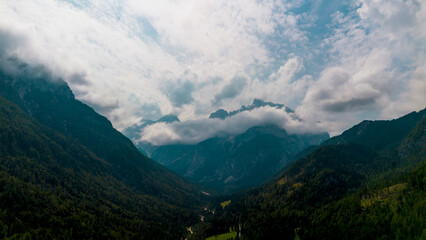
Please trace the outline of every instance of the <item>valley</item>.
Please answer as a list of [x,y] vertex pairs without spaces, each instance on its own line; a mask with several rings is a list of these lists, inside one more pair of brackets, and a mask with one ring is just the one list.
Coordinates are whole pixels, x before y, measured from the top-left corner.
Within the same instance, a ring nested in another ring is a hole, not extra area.
[[18,0],[2,0],[0,4],[0,239],[11,240],[334,240],[426,240],[426,0],[351,0],[343,1],[281,0],[209,1],[184,0],[141,1],[129,0]]
[[[414,112],[392,121],[365,121],[332,138],[326,134],[312,135],[290,135],[284,130],[276,126],[253,127],[239,135],[209,139],[195,145],[177,145],[152,148],[151,156],[161,160],[163,165],[188,180],[183,179],[145,156],[126,138],[112,127],[108,120],[76,100],[66,84],[58,79],[53,79],[42,69],[34,69],[25,64],[20,64],[21,75],[13,76],[1,73],[0,123],[2,202],[4,211],[1,216],[3,237],[19,238],[29,235],[47,239],[54,235],[75,238],[87,237],[172,239],[183,235],[191,239],[224,239],[240,237],[244,239],[265,239],[283,235],[287,239],[334,238],[322,226],[351,238],[359,237],[354,233],[361,231],[360,239],[369,236],[399,236],[406,233],[414,239],[422,236],[424,199],[424,172],[426,151],[425,110]],[[367,227],[374,216],[382,226],[378,232]],[[222,183],[239,183],[239,185],[219,185],[210,179],[219,177]],[[26,75],[35,70],[38,74]],[[223,174],[242,177],[233,178]]]

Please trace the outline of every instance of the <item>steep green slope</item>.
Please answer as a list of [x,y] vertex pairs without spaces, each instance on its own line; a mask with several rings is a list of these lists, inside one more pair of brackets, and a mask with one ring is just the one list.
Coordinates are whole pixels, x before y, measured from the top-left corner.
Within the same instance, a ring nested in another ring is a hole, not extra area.
[[97,156],[112,165],[115,170],[110,173],[127,186],[140,193],[153,195],[173,204],[179,204],[190,208],[204,196],[193,186],[165,168],[143,155],[137,150],[129,139],[113,128],[111,123],[104,117],[98,114],[91,108],[75,99],[73,94],[65,82],[51,76],[43,67],[35,68],[11,58],[10,68],[15,68],[13,72],[0,71],[0,94],[15,103],[28,114],[39,122],[80,143]]
[[197,221],[197,216],[190,210],[181,209],[157,198],[146,194],[139,194],[112,176],[114,169],[112,165],[99,158],[79,143],[62,135],[57,132],[38,123],[23,112],[14,104],[0,97],[0,160],[1,182],[0,201],[3,217],[2,226],[4,236],[10,237],[15,234],[34,234],[46,237],[50,236],[45,234],[59,234],[66,238],[94,238],[127,236],[137,239],[143,237],[172,239],[181,236],[185,231],[185,223]]
[[[0,205],[3,236],[11,237],[16,234],[20,238],[27,234],[37,238],[48,238],[52,235],[62,239],[103,239],[107,238],[120,239],[178,239],[186,233],[186,227],[199,220],[199,211],[206,202],[205,196],[199,189],[140,153],[127,138],[114,129],[109,121],[86,105],[76,100],[67,85],[59,79],[55,79],[42,68],[34,68],[24,64],[19,65],[11,72],[0,70],[0,162],[1,180]],[[12,63],[17,64],[17,60],[11,59]]]
[[[310,215],[304,227],[299,229],[298,235],[303,239],[421,239],[425,239],[426,219],[426,193],[425,189],[426,177],[426,119],[423,112],[423,117],[411,131],[392,152],[398,152],[395,158],[399,160],[398,168],[393,170],[399,172],[399,175],[379,181],[370,181],[356,193],[334,202],[328,204],[316,210]],[[414,170],[406,171],[406,170],[418,165]],[[397,120],[405,121],[407,116]],[[413,117],[415,113],[411,113],[408,117]]]
[[387,147],[394,147],[399,144],[402,139],[407,136],[416,125],[423,117],[425,114],[424,110],[419,113],[413,112],[397,119],[391,120],[367,121],[367,120],[360,123],[345,131],[340,135],[323,142],[322,145],[333,145],[351,142],[352,143],[357,143],[366,146],[375,150],[382,150]]
[[417,239],[425,239],[426,235],[426,193],[425,189],[426,177],[426,159],[421,163],[416,169],[409,173],[400,176],[392,181],[382,182],[382,184],[363,189],[358,193],[351,195],[340,200],[326,205],[319,209],[309,216],[310,221],[303,228],[299,228],[298,235],[303,239]]
[[[303,239],[403,239],[406,232],[406,239],[420,239],[425,225],[421,220],[425,216],[415,211],[424,212],[424,169],[426,162],[425,110],[389,122],[388,127],[405,133],[405,136],[382,143],[379,141],[386,133],[381,132],[379,128],[371,128],[356,132],[368,139],[363,142],[363,137],[353,138],[359,143],[346,143],[323,146],[304,158],[297,161],[275,180],[266,185],[232,197],[232,203],[223,211],[217,206],[215,215],[206,221],[211,224],[202,231],[216,234],[230,226],[241,227],[241,231],[245,239],[293,239],[297,236]],[[408,174],[415,166],[420,166],[413,172]],[[412,203],[416,211],[408,209]],[[374,144],[370,148],[367,144]]]

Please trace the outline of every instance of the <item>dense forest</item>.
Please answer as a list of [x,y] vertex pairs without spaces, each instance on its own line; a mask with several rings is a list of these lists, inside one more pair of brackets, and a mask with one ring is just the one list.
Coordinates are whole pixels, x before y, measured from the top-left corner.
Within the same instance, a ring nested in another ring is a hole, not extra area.
[[23,238],[34,239],[107,239],[178,239],[187,233],[186,227],[199,221],[199,213],[207,200],[205,195],[194,185],[184,180],[140,153],[127,138],[113,128],[110,122],[86,105],[76,100],[67,85],[59,79],[54,79],[42,69],[36,69],[22,64],[17,66],[19,75],[12,75],[1,71],[0,78],[0,217],[1,238],[19,239]]
[[280,172],[283,167],[291,165],[294,160],[294,155],[309,146],[316,145],[329,138],[328,134],[289,134],[283,129],[274,125],[252,127],[240,134],[222,137],[216,137],[207,139],[195,145],[178,144],[161,146],[157,146],[150,156],[155,160],[182,176],[190,180],[203,185],[214,190],[219,194],[228,194],[264,183]]
[[[355,126],[342,134],[327,141],[311,153],[297,161],[273,181],[262,186],[227,197],[233,201],[225,208],[217,204],[215,214],[211,214],[204,223],[197,225],[191,239],[202,239],[209,236],[227,232],[230,226],[240,230],[241,239],[424,239],[426,235],[426,203],[425,180],[426,160],[426,125],[425,110],[416,113],[412,113],[396,120],[388,121],[366,121]],[[223,197],[217,199],[218,203],[228,198]]]

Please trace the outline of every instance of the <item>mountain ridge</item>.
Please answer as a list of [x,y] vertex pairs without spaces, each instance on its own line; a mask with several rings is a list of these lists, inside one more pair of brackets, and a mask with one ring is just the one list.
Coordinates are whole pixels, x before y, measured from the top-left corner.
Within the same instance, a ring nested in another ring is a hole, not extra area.
[[[44,239],[51,234],[68,238],[128,238],[175,239],[186,234],[186,226],[200,220],[198,215],[207,200],[206,195],[197,187],[140,153],[129,139],[113,128],[110,122],[91,108],[75,99],[72,92],[65,82],[52,76],[43,68],[35,68],[26,64],[18,64],[16,74],[10,74],[6,71],[0,71],[0,141],[2,181],[10,185],[21,198],[17,200],[17,209],[7,205],[3,205],[2,209],[6,209],[6,215],[0,214],[1,227],[7,227],[6,236],[32,234]],[[37,197],[50,199],[54,202],[58,202],[57,210],[44,212],[30,204],[28,208],[34,207],[36,215],[32,218],[26,214],[25,202],[36,204],[25,191],[35,191]],[[75,217],[69,224],[61,225],[58,221],[69,219],[61,217],[62,210]],[[5,218],[20,219],[21,228],[13,228],[14,221]],[[83,219],[86,214],[91,219],[100,219],[89,224]],[[6,195],[0,194],[5,204],[11,200]],[[82,232],[72,234],[72,229]],[[26,186],[24,191],[18,186]],[[80,221],[86,225],[79,226]]]
[[[426,160],[426,109],[406,115],[394,120],[361,122],[340,135],[324,142],[321,146],[309,151],[306,155],[281,172],[279,176],[264,185],[223,198],[219,198],[218,202],[231,199],[231,204],[224,209],[217,203],[216,214],[207,217],[207,223],[198,225],[199,232],[194,234],[194,239],[204,236],[216,235],[225,232],[227,227],[241,227],[242,239],[367,239],[421,239],[424,234],[425,223],[418,222],[424,217],[424,203],[426,193],[424,188]],[[385,127],[390,132],[382,132]],[[391,135],[394,139],[386,139]]]
[[[137,184],[138,181],[151,181],[147,178],[137,172],[145,169],[152,169],[154,172],[169,171],[164,168],[140,153],[134,146],[132,142],[121,133],[113,128],[111,123],[104,117],[98,114],[91,108],[75,99],[73,94],[65,82],[59,79],[52,79],[48,74],[41,72],[41,77],[37,76],[32,78],[27,75],[22,75],[17,78],[9,78],[3,75],[2,87],[0,93],[4,96],[8,96],[15,100],[25,111],[38,121],[81,143],[101,158],[117,166],[117,171],[121,171],[121,175],[127,175],[126,181],[134,187],[144,191],[151,191],[150,186],[142,186]],[[30,66],[26,65],[20,65],[20,70],[21,68],[32,70]]]
[[194,145],[168,145],[155,147],[151,146],[150,151],[150,156],[157,161],[180,175],[213,189],[223,193],[229,193],[263,183],[273,176],[281,169],[285,166],[291,164],[294,155],[306,147],[319,144],[324,140],[328,138],[328,134],[310,134],[300,135],[288,134],[285,130],[273,125],[267,125],[249,128],[245,133],[232,136],[211,138]]
[[[141,126],[133,126],[125,130],[125,134],[133,140],[140,151],[169,169],[186,178],[221,193],[229,193],[260,184],[266,181],[276,174],[281,169],[294,161],[293,156],[303,149],[312,145],[317,145],[330,137],[327,133],[320,133],[288,134],[286,130],[272,124],[261,124],[253,126],[238,134],[224,133],[218,133],[214,136],[194,144],[166,144],[157,146],[145,141],[140,141],[140,129],[160,121],[162,118],[156,121],[145,121]],[[264,101],[260,99],[254,99],[252,104],[231,112],[221,109],[211,114],[209,119],[216,118],[223,120],[234,115],[266,106],[282,110],[290,114],[295,112],[284,105]],[[179,120],[176,116],[166,117],[174,122]],[[222,117],[222,113],[227,116]]]
[[270,102],[266,102],[260,99],[255,98],[252,104],[248,106],[247,107],[243,105],[240,109],[229,112],[223,109],[220,109],[210,114],[209,118],[212,119],[217,118],[223,120],[236,114],[246,111],[250,111],[254,109],[267,106],[279,109],[283,109],[284,107],[284,111],[288,113],[294,113],[294,111],[283,104],[278,104]]

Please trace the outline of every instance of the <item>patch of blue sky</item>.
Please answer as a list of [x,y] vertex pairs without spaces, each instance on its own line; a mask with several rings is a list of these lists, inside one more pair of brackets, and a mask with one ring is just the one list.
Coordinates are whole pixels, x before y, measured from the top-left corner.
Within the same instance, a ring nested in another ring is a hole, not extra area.
[[155,28],[153,27],[148,19],[139,17],[138,19],[137,17],[137,21],[140,31],[140,32],[142,35],[143,38],[148,37],[157,42],[159,41],[159,34]]
[[312,75],[314,78],[317,77],[330,61],[334,54],[329,51],[332,46],[325,43],[325,39],[330,38],[334,34],[336,29],[340,27],[334,20],[337,13],[340,12],[345,16],[349,16],[356,19],[356,6],[348,0],[338,1],[329,1],[319,0],[317,1],[306,1],[298,5],[294,8],[288,10],[287,14],[291,14],[298,17],[298,28],[303,33],[305,38],[298,41],[290,40],[288,36],[279,33],[286,31],[285,26],[277,26],[276,30],[276,34],[266,37],[264,42],[270,53],[272,53],[276,62],[272,64],[270,71],[271,73],[278,70],[285,60],[293,56],[297,56],[303,59],[304,69],[297,73],[294,79],[297,79],[305,75]]
[[60,0],[68,3],[77,9],[83,11],[90,16],[95,19],[99,21],[107,23],[112,22],[116,23],[119,22],[123,22],[122,17],[123,19],[123,8],[122,1],[104,1],[100,4],[94,3],[92,1],[82,0]]
[[91,5],[90,1],[80,0],[62,0],[60,1],[66,2],[77,8],[81,9],[86,8],[90,5]]

